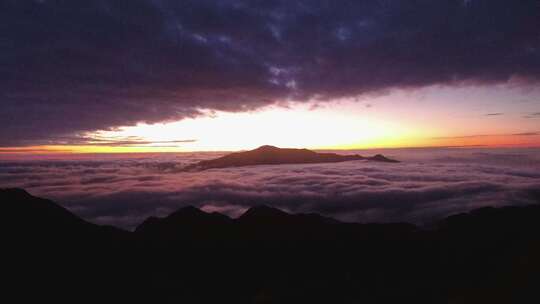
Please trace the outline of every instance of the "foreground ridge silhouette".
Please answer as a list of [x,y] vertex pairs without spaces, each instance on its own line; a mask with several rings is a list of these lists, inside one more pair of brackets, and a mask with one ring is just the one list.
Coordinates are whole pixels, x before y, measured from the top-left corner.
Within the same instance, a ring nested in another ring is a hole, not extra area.
[[265,145],[253,150],[242,152],[237,152],[226,155],[222,157],[210,160],[205,160],[185,167],[184,170],[189,171],[198,171],[217,168],[239,167],[243,166],[264,165],[294,164],[311,163],[332,163],[358,160],[384,162],[389,163],[395,163],[400,162],[395,160],[387,158],[380,154],[370,157],[365,157],[358,155],[341,155],[333,153],[319,153],[306,149],[279,148],[273,146]]
[[103,303],[417,303],[537,303],[540,298],[536,285],[540,278],[540,206],[493,208],[484,208],[446,218],[427,230],[408,224],[356,224],[344,223],[315,214],[292,214],[267,206],[255,206],[235,220],[218,213],[206,213],[194,207],[185,207],[164,218],[148,218],[133,232],[88,223],[51,201],[35,197],[20,189],[0,189],[0,199],[4,211],[2,221],[4,264],[4,298],[13,293],[17,302],[39,301]]

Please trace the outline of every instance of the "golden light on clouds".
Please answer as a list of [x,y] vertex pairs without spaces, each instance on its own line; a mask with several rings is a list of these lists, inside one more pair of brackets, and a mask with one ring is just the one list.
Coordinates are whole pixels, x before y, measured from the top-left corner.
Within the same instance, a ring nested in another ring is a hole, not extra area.
[[[371,99],[374,105],[351,100],[339,100],[316,107],[311,104],[292,103],[287,106],[273,106],[250,112],[208,112],[201,116],[172,122],[152,124],[140,123],[134,126],[126,126],[107,131],[100,131],[82,134],[74,141],[45,146],[21,147],[1,149],[0,153],[32,154],[49,153],[108,153],[153,152],[222,151],[249,150],[265,144],[283,147],[318,149],[359,149],[382,148],[460,146],[540,146],[540,138],[531,119],[524,119],[518,114],[510,115],[487,116],[481,112],[475,113],[460,109],[450,111],[442,109],[434,103],[425,103],[414,95],[390,94]],[[455,107],[466,107],[457,103]],[[396,102],[402,107],[395,107]]]
[[[126,127],[113,131],[103,131],[92,134],[101,138],[127,138],[136,137],[151,142],[165,142],[188,139],[194,139],[194,142],[178,143],[176,150],[181,151],[220,151],[250,149],[267,144],[283,147],[312,148],[317,149],[362,148],[389,146],[398,146],[406,140],[411,138],[411,132],[402,126],[352,113],[332,111],[324,109],[312,110],[305,106],[293,109],[275,107],[255,112],[239,113],[218,112],[208,116],[168,123],[150,125],[146,124],[141,124],[131,127]],[[153,149],[159,150],[173,148],[160,146]],[[153,148],[149,144],[148,149]]]

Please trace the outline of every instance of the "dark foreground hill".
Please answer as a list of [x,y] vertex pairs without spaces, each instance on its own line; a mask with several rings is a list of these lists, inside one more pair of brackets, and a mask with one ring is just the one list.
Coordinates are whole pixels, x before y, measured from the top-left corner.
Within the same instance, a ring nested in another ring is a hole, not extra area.
[[296,164],[309,163],[332,163],[357,160],[385,162],[394,163],[399,162],[388,158],[380,154],[370,157],[365,157],[358,155],[341,155],[333,153],[318,153],[310,150],[304,149],[278,148],[273,146],[262,146],[256,149],[248,151],[231,153],[222,157],[210,160],[206,160],[187,166],[184,170],[191,171],[196,171],[217,168],[239,167],[243,166],[262,165]]
[[192,207],[183,208],[165,218],[149,218],[133,232],[98,226],[84,221],[50,201],[31,196],[22,189],[0,190],[2,206],[3,297],[14,296],[14,302],[121,303],[537,303],[540,299],[536,283],[540,281],[540,206],[479,209],[469,213],[449,217],[430,230],[423,230],[408,224],[346,224],[314,214],[290,214],[265,206],[254,207],[236,220],[217,213],[209,214]]

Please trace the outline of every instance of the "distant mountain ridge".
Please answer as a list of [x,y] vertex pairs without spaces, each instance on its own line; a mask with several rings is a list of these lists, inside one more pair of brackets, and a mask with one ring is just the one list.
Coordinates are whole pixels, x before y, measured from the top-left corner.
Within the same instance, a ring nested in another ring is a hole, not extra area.
[[396,163],[400,161],[387,158],[383,155],[379,154],[371,157],[366,157],[359,155],[342,155],[334,153],[319,153],[306,149],[280,148],[274,146],[266,145],[253,150],[233,153],[214,159],[201,161],[197,163],[185,167],[184,170],[189,171],[198,171],[216,168],[222,168],[248,166],[261,165],[299,164],[314,163],[331,163],[360,160],[392,163]]

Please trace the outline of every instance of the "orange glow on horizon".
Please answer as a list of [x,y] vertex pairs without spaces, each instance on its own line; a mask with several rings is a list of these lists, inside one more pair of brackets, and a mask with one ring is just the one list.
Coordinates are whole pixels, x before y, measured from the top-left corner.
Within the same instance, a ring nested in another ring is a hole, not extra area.
[[[315,150],[358,150],[381,149],[418,148],[459,147],[483,147],[487,148],[516,147],[540,147],[540,136],[534,140],[525,141],[514,136],[492,136],[480,139],[459,139],[437,140],[432,141],[419,139],[412,143],[405,140],[389,142],[379,141],[379,145],[368,146],[359,144],[355,144],[339,146],[334,146],[304,147]],[[230,149],[194,150],[189,150],[179,147],[106,147],[84,146],[33,146],[21,148],[6,148],[0,149],[0,156],[19,155],[19,156],[30,155],[66,155],[89,154],[126,154],[149,153],[176,153],[199,152],[213,152],[247,150],[256,148],[256,146],[234,150]],[[291,146],[276,145],[283,148],[287,148]]]
[[[402,111],[381,107],[383,111],[375,112],[358,106],[358,103],[342,103],[332,107],[323,107],[314,109],[307,104],[287,108],[281,107],[269,107],[258,111],[237,113],[219,112],[209,112],[207,116],[186,119],[175,122],[152,124],[139,124],[135,126],[122,127],[112,131],[101,131],[85,134],[83,138],[88,138],[88,144],[68,145],[49,145],[26,147],[0,148],[0,155],[17,154],[17,155],[107,153],[141,153],[248,150],[267,144],[282,147],[328,150],[343,150],[395,148],[472,146],[501,147],[540,147],[540,135],[534,132],[522,133],[496,129],[495,121],[488,121],[478,125],[476,132],[483,134],[486,129],[507,134],[468,135],[463,131],[462,126],[470,126],[471,122],[464,120],[456,122],[452,120],[444,113],[439,116],[428,117],[422,113],[414,113],[405,116]],[[137,139],[130,144],[129,139]]]

